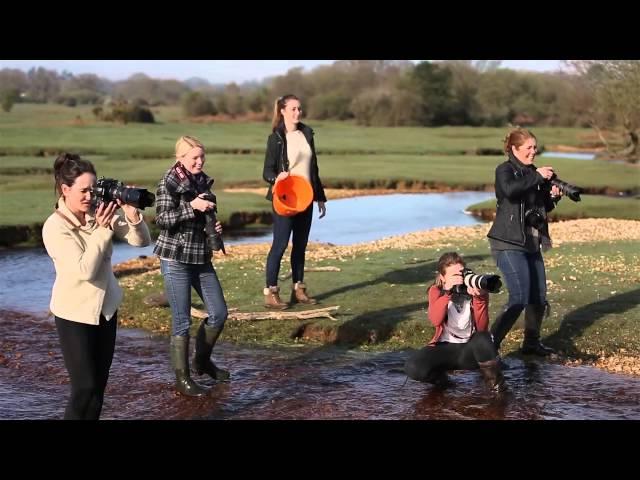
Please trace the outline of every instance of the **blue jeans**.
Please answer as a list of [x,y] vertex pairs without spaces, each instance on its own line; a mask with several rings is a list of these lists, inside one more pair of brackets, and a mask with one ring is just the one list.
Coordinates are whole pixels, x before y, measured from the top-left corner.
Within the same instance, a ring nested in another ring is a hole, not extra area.
[[293,233],[291,257],[292,279],[293,283],[302,282],[304,277],[304,269],[306,249],[312,221],[313,209],[313,201],[310,206],[305,211],[289,217],[280,215],[273,211],[273,242],[267,258],[266,279],[266,287],[277,286],[281,260],[288,245],[290,237]]
[[165,293],[172,311],[172,336],[188,336],[191,323],[191,290],[192,286],[203,301],[209,316],[205,323],[212,326],[222,328],[228,316],[227,307],[219,280],[211,262],[204,264],[191,264],[161,259],[161,272],[164,278]]
[[496,347],[499,348],[500,344],[526,306],[532,304],[542,305],[546,303],[546,277],[544,263],[542,255],[539,251],[534,253],[515,250],[501,250],[492,252],[506,284],[509,294],[508,302],[503,308],[502,312],[498,317],[491,328],[492,333]]
[[502,273],[508,289],[509,295],[508,306],[520,305],[524,308],[527,304],[544,304],[546,301],[546,276],[543,258],[540,252],[531,253],[517,250],[504,250],[500,251],[496,251],[495,259],[498,267]]

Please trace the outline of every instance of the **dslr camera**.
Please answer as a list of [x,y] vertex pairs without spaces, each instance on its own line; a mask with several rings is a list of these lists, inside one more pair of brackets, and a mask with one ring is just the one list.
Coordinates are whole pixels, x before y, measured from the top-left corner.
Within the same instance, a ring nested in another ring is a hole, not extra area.
[[[555,173],[548,182],[549,185],[558,187],[561,192],[573,201],[577,202],[581,201],[580,195],[583,191],[583,189],[563,181],[559,179]],[[546,213],[538,207],[534,207],[525,211],[524,217],[526,225],[531,226],[539,230],[543,228],[546,222]]]
[[[205,200],[213,202],[216,206],[211,211],[203,212],[205,219],[205,229],[204,229],[206,236],[208,245],[212,251],[222,251],[226,256],[226,252],[222,236],[216,232],[215,227],[217,220],[217,199],[216,195],[210,192],[207,192],[200,197]],[[194,193],[192,200],[196,198]]]
[[147,190],[142,188],[126,187],[123,183],[115,179],[100,177],[92,192],[92,205],[95,209],[101,201],[106,204],[118,200],[125,204],[131,205],[137,208],[144,209],[153,205],[155,201],[155,195]]
[[488,274],[482,275],[475,274],[471,269],[465,268],[460,275],[463,277],[463,285],[456,285],[452,288],[452,292],[459,294],[467,294],[467,287],[482,289],[490,292],[491,293],[498,293],[502,285],[501,278],[499,275],[492,275]]
[[526,210],[524,216],[526,225],[531,226],[539,230],[543,229],[547,220],[546,219],[546,213],[540,209],[536,207]]

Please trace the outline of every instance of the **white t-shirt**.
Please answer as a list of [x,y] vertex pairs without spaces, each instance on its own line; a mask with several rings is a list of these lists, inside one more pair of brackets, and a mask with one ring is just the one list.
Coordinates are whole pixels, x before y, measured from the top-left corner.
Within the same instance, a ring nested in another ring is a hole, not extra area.
[[471,299],[464,300],[462,311],[458,312],[453,302],[449,301],[447,309],[447,320],[443,325],[444,329],[442,334],[438,340],[439,342],[462,343],[467,343],[473,332],[473,323],[471,317]]

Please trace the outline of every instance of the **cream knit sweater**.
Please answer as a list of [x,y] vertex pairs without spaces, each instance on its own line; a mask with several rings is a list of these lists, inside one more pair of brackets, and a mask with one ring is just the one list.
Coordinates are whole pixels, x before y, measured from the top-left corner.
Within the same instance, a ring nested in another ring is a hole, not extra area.
[[82,226],[79,221],[67,207],[62,196],[58,202],[58,209],[69,221],[54,212],[46,221],[43,227],[42,234],[44,245],[54,264],[56,275],[50,305],[51,312],[60,318],[85,324],[98,325],[101,313],[109,320],[122,302],[123,293],[113,273],[111,262],[113,234],[132,245],[141,247],[149,245],[151,241],[148,228],[142,217],[135,225],[129,221],[124,214],[114,215],[109,229],[97,225],[93,216],[86,214],[86,225]]

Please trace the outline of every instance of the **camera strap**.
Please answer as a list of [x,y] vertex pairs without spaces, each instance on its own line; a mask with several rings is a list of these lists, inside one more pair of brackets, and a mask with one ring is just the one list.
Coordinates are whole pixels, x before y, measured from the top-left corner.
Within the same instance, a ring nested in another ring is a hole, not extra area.
[[173,167],[181,182],[183,184],[198,194],[205,193],[210,189],[214,182],[214,180],[202,173],[197,177],[190,173],[186,172],[184,168],[177,162]]
[[[536,192],[531,192],[523,198],[525,210],[538,206],[538,196]],[[525,168],[533,167],[533,165],[524,168],[520,168],[513,162],[518,160],[513,160],[515,161],[510,160],[509,163],[513,171],[514,178],[524,178],[524,176],[531,173],[525,173]],[[546,217],[546,211],[542,214]],[[539,186],[536,191],[540,190]]]
[[188,178],[184,170],[181,165],[180,166],[178,162],[175,163],[177,164],[173,167],[181,181],[183,181]]
[[515,178],[522,177],[523,177],[523,175],[522,171],[519,171],[515,165],[510,160],[509,164],[511,167],[513,171],[514,175]]

